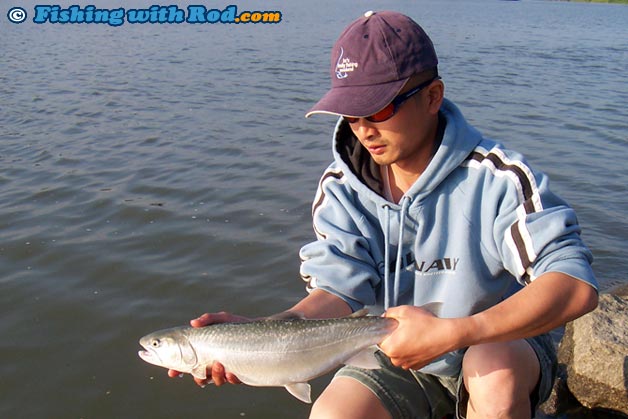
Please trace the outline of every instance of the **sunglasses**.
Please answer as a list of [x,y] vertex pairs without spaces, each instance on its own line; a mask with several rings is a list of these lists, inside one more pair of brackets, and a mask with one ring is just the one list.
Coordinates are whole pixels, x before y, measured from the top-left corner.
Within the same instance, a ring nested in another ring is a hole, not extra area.
[[[434,81],[441,78],[438,76],[423,83],[410,90],[395,97],[386,107],[372,115],[363,118],[368,121],[378,123],[383,122],[393,117],[397,112],[401,104],[408,100],[408,99],[428,86]],[[355,117],[343,116],[344,119],[351,124],[358,122],[359,117]]]

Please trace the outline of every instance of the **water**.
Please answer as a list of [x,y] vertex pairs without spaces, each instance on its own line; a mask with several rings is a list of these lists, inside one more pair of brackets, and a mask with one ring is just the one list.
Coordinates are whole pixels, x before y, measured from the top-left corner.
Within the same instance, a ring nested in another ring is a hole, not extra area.
[[[313,238],[309,211],[318,178],[330,159],[331,118],[303,119],[303,114],[326,91],[329,48],[344,26],[366,10],[362,2],[321,0],[313,7],[305,2],[236,3],[240,10],[281,10],[284,21],[275,25],[35,25],[31,20],[15,26],[5,18],[9,5],[0,9],[0,354],[0,418],[201,418],[304,418],[309,408],[281,389],[252,389],[243,386],[199,389],[188,379],[168,379],[164,370],[144,363],[137,357],[138,337],[155,329],[184,323],[204,311],[228,310],[254,317],[285,309],[304,295],[304,286],[298,277],[298,248]],[[392,8],[413,15],[432,36],[439,52],[447,93],[480,130],[525,153],[531,162],[551,175],[553,188],[577,208],[585,239],[595,254],[595,270],[604,290],[628,282],[626,209],[628,101],[624,70],[628,67],[628,7],[536,1],[373,1],[368,8]],[[111,1],[99,2],[98,7],[132,7]],[[315,397],[329,377],[315,380]],[[134,7],[148,7],[156,2],[132,2]],[[22,6],[32,12],[35,1],[25,1]]]

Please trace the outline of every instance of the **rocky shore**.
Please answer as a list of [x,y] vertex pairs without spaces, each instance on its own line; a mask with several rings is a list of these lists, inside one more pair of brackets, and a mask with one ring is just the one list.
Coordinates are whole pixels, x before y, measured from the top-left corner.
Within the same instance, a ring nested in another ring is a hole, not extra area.
[[559,345],[559,374],[550,399],[541,406],[540,413],[546,416],[557,417],[566,417],[570,419],[605,419],[628,418],[628,286],[600,295],[598,309],[566,325],[564,334]]

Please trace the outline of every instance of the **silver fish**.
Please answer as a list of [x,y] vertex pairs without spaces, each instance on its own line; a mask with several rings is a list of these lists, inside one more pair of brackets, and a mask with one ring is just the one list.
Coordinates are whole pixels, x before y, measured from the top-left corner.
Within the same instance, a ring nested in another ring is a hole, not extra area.
[[137,353],[147,363],[188,373],[198,378],[206,379],[206,369],[215,361],[222,363],[227,371],[235,374],[243,383],[253,386],[283,386],[295,397],[307,403],[311,403],[309,380],[322,375],[343,364],[355,365],[364,368],[379,368],[379,364],[374,356],[378,344],[397,327],[397,321],[390,318],[367,316],[364,310],[348,317],[323,320],[262,320],[245,323],[220,323],[201,328],[179,327],[154,332],[140,339],[140,344],[146,349]]

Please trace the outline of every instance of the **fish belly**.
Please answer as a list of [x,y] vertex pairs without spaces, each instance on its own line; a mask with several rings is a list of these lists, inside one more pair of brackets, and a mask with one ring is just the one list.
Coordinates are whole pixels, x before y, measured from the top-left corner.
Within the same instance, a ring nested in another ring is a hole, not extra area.
[[290,383],[302,383],[322,375],[341,365],[347,360],[364,348],[370,346],[370,342],[356,347],[356,342],[345,342],[340,344],[334,344],[323,347],[316,347],[291,351],[256,351],[252,350],[244,352],[226,354],[221,362],[227,371],[234,373],[243,383],[254,386],[284,386]]

